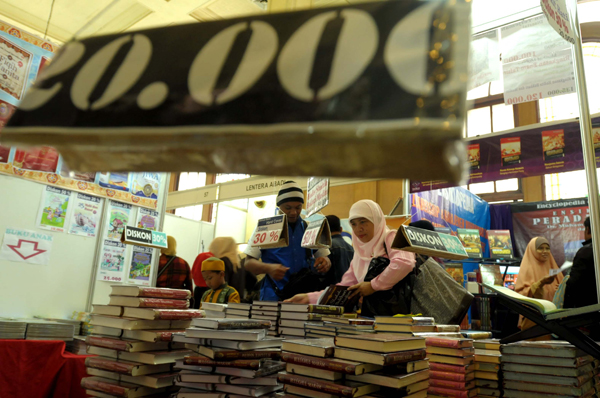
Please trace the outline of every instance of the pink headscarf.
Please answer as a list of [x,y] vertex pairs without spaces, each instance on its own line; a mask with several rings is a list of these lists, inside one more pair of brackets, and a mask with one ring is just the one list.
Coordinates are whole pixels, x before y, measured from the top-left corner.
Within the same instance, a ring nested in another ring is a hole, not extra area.
[[351,207],[350,212],[349,221],[359,218],[365,218],[374,224],[374,235],[370,242],[364,243],[357,238],[353,233],[352,238],[353,246],[355,253],[355,258],[357,254],[363,260],[370,262],[373,257],[383,256],[385,253],[384,243],[388,233],[393,232],[386,226],[385,217],[379,205],[373,201],[369,200],[360,200]]

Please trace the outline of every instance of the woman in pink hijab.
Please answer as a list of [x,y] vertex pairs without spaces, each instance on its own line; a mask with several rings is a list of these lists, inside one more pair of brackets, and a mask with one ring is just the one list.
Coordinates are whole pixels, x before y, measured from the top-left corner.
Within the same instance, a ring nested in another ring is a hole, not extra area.
[[[528,297],[552,301],[555,293],[563,277],[562,272],[555,276],[549,276],[550,269],[559,269],[551,253],[549,243],[547,239],[543,237],[538,237],[531,240],[528,245],[522,260],[515,288],[515,292]],[[519,329],[524,330],[533,327],[535,323],[521,316],[519,318]]]
[[[415,257],[413,253],[392,249],[392,243],[396,235],[397,230],[390,230],[386,225],[384,215],[379,205],[371,200],[362,200],[357,202],[351,207],[349,220],[352,227],[352,239],[354,250],[354,256],[349,268],[338,285],[351,287],[349,289],[355,291],[353,295],[369,296],[377,291],[389,290],[413,270],[415,263]],[[389,258],[390,263],[384,271],[370,282],[364,282],[372,258],[383,257]],[[314,292],[306,294],[299,294],[287,300],[287,302],[306,303],[316,303],[322,292]]]

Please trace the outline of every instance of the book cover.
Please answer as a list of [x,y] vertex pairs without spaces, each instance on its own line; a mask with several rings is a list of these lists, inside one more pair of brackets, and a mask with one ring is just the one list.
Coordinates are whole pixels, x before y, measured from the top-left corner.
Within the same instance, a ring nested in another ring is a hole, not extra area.
[[430,337],[426,337],[426,346],[438,347],[447,348],[458,348],[456,349],[464,348],[468,348],[473,347],[473,339],[457,338],[444,338]]
[[192,325],[197,327],[221,330],[257,329],[269,329],[271,326],[271,322],[267,320],[247,319],[249,320],[241,319],[211,319],[201,318],[192,320]]
[[281,350],[302,354],[317,356],[325,358],[333,356],[335,347],[334,340],[333,338],[321,338],[317,339],[295,340],[283,341]]
[[475,384],[474,380],[468,381],[453,381],[447,380],[430,378],[429,383],[431,387],[436,387],[447,388],[457,390],[469,390],[475,388]]
[[281,383],[302,387],[307,389],[331,394],[342,397],[352,398],[356,396],[358,391],[361,387],[369,389],[371,393],[380,389],[375,386],[363,385],[356,383],[347,382],[343,384],[340,384],[314,378],[310,378],[302,376],[286,374],[280,374],[278,375],[278,379]]
[[480,236],[478,229],[462,229],[458,228],[456,232],[457,232],[457,236],[468,254],[469,258],[482,258],[483,254]]
[[463,382],[472,380],[476,377],[474,372],[466,373],[457,373],[451,372],[435,371],[431,370],[430,373],[430,378],[433,379],[446,380],[459,382]]
[[203,317],[203,311],[191,309],[167,309],[145,308],[139,308],[125,307],[123,315],[125,317],[138,318],[152,320],[188,320]]
[[184,289],[180,289],[160,288],[152,287],[117,285],[112,285],[111,295],[120,296],[145,297],[178,299],[185,300],[191,298],[191,292]]
[[436,395],[453,398],[468,398],[477,396],[477,391],[474,387],[473,389],[464,391],[447,388],[438,387],[430,386],[428,389],[428,395]]
[[110,305],[129,307],[150,308],[181,309],[185,309],[189,308],[189,300],[182,300],[162,298],[133,297],[119,296],[110,296],[109,306]]
[[249,359],[270,359],[277,360],[281,358],[281,351],[278,349],[252,350],[245,351],[231,350],[219,349],[214,351],[214,360],[226,360]]
[[369,364],[361,364],[361,363],[335,359],[328,359],[292,353],[284,352],[281,359],[285,362],[315,368],[351,375],[359,375],[364,373],[381,369],[381,366]]
[[287,311],[292,312],[302,312],[322,314],[333,315],[342,315],[344,312],[344,308],[339,306],[308,304],[286,303],[281,303],[281,311],[283,312]]
[[450,263],[446,263],[445,262],[444,267],[449,274],[451,275],[454,280],[462,286],[464,283],[465,278],[463,268],[463,264],[461,263],[456,263],[452,262]]
[[512,243],[509,230],[488,230],[487,233],[490,250],[490,257],[494,259],[513,259],[513,250]]
[[472,372],[475,370],[475,366],[471,364],[467,365],[459,365],[440,363],[435,363],[430,360],[429,364],[430,370],[435,371],[447,372],[456,373],[460,373],[464,374]]
[[396,365],[408,362],[421,360],[426,358],[426,350],[422,349],[403,351],[388,353],[376,353],[344,348],[336,348],[334,354],[335,357],[341,359],[358,361],[385,366]]
[[388,353],[393,352],[425,348],[425,339],[420,337],[415,337],[407,335],[389,334],[382,333],[380,334],[371,334],[339,336],[335,338],[335,346],[354,348],[358,346],[365,350]]
[[352,312],[357,304],[359,299],[359,295],[355,295],[354,297],[350,298],[349,297],[352,293],[352,291],[348,290],[348,286],[330,285],[326,290],[319,300],[318,304],[320,305],[339,306],[343,307],[345,312]]
[[213,360],[209,358],[201,356],[186,356],[184,359],[184,363],[188,365],[209,366],[230,367],[244,369],[250,369],[257,370],[261,364],[261,360],[237,360],[225,361]]

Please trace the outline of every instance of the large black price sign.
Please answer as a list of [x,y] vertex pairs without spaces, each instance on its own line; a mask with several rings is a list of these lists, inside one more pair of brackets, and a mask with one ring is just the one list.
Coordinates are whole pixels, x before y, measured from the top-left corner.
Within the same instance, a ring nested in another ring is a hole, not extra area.
[[462,173],[462,151],[458,145],[465,111],[466,66],[469,38],[469,4],[455,0],[450,2],[396,1],[243,18],[178,26],[100,37],[67,43],[28,93],[2,135],[3,142],[19,144],[50,144],[61,152],[72,170],[112,170],[241,172],[255,174],[442,178],[456,181]]

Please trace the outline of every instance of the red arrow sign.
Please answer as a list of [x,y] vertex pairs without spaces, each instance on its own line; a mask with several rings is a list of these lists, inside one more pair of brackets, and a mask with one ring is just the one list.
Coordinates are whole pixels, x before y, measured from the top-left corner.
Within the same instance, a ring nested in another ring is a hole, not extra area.
[[25,260],[31,258],[47,251],[47,250],[38,249],[38,243],[40,243],[36,241],[24,240],[20,239],[17,245],[12,245],[8,244],[7,246]]

